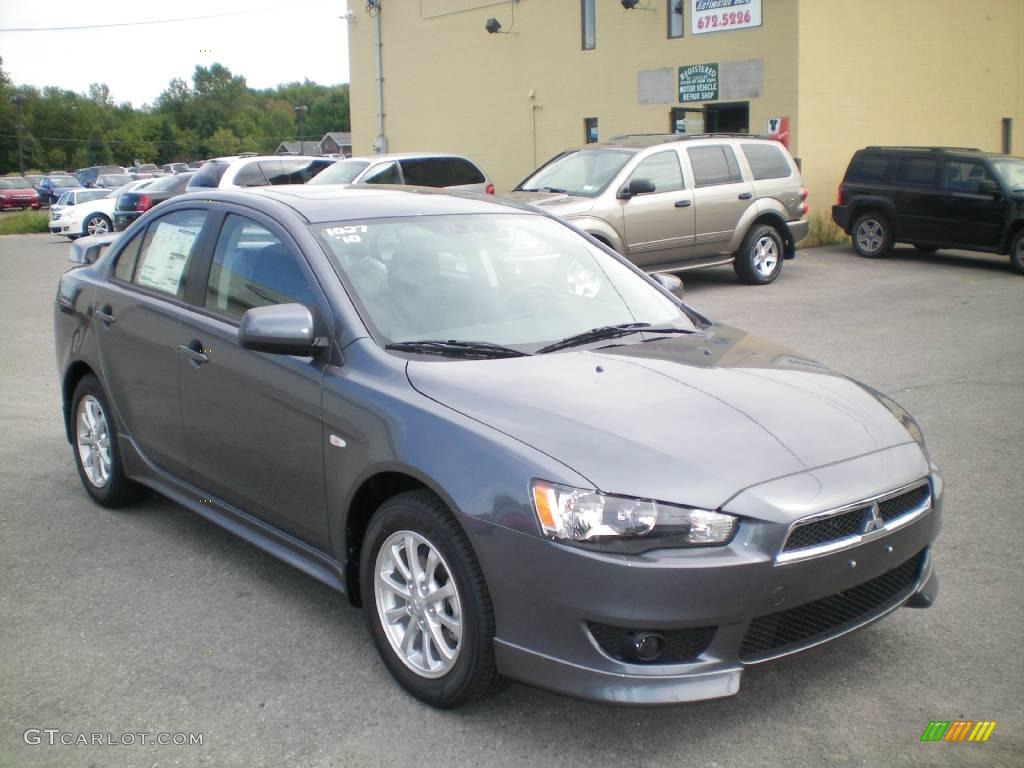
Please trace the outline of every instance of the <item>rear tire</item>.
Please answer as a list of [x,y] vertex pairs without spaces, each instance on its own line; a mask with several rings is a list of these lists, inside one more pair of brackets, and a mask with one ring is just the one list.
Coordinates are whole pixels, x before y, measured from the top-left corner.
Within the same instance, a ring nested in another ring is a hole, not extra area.
[[77,469],[86,491],[101,506],[112,508],[124,506],[138,500],[145,492],[145,488],[125,477],[112,411],[104,391],[96,377],[89,373],[81,379],[75,389],[71,405],[72,446]]
[[1011,240],[1010,249],[1010,259],[1012,268],[1019,274],[1024,274],[1024,229],[1020,229]]
[[883,214],[877,211],[869,211],[856,219],[851,230],[851,237],[854,248],[859,255],[868,258],[881,258],[887,256],[891,251],[894,244],[893,231],[888,218]]
[[764,285],[773,282],[781,272],[783,259],[783,241],[778,231],[770,225],[754,225],[747,234],[734,260],[734,269],[740,281],[750,285]]
[[479,565],[465,534],[446,505],[437,496],[425,489],[401,494],[385,502],[371,519],[363,542],[360,567],[360,590],[367,623],[377,650],[392,676],[409,694],[437,708],[456,708],[496,693],[508,683],[497,671],[494,650],[495,620],[489,594]]

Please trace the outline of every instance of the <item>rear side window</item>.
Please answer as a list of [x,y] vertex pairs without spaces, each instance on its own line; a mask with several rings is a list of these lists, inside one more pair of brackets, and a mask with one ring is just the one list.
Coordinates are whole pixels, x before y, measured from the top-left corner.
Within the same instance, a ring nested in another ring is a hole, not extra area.
[[632,174],[631,179],[648,179],[655,184],[655,193],[677,191],[683,189],[683,180],[678,155],[673,149],[655,154],[645,159],[640,163]]
[[692,147],[687,150],[694,173],[696,187],[701,187],[733,183],[743,181],[734,153],[730,147],[722,146]]
[[862,153],[855,156],[846,175],[846,180],[852,182],[858,182],[879,183],[884,182],[889,178],[891,163],[891,157],[887,155]]
[[449,165],[443,158],[413,158],[401,160],[401,165],[406,184],[433,187],[442,187],[451,185]]
[[936,185],[938,162],[935,158],[925,157],[904,156],[899,159],[896,170],[895,179],[896,183],[904,185],[924,187],[932,187]]
[[189,182],[189,186],[193,188],[217,188],[221,179],[228,167],[228,163],[216,162],[206,162],[198,171]]
[[132,282],[142,287],[179,298],[183,296],[186,271],[207,216],[205,211],[186,210],[174,212],[150,224],[143,240]]
[[207,284],[205,308],[238,321],[248,309],[267,305],[296,302],[312,307],[316,306],[313,290],[291,251],[271,232],[259,224],[237,214],[228,214],[218,240]]
[[769,144],[755,144],[741,144],[743,152],[747,159],[755,180],[761,180],[785,178],[791,176],[792,171],[788,162],[780,147],[773,146]]
[[450,173],[450,185],[454,186],[485,183],[485,178],[482,172],[472,163],[462,158],[448,158],[446,161],[448,165]]

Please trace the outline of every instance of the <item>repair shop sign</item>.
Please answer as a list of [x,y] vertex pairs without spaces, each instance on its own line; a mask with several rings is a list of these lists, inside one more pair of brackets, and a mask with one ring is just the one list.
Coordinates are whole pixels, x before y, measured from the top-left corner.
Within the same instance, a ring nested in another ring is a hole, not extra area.
[[701,64],[679,67],[678,80],[679,102],[697,102],[714,101],[718,99],[719,83],[719,70],[718,63]]
[[715,32],[757,27],[762,26],[762,0],[691,0],[691,33],[695,35]]

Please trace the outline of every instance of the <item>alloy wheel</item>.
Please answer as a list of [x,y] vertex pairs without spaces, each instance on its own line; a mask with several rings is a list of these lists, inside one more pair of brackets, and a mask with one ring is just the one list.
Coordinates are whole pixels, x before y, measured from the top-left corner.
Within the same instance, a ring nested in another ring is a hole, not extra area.
[[87,224],[87,231],[89,235],[107,234],[110,228],[106,219],[102,217],[98,216],[91,218]]
[[765,236],[759,239],[754,246],[753,260],[756,271],[763,277],[770,277],[778,263],[778,249],[775,241],[771,237]]
[[873,254],[879,251],[884,243],[885,237],[883,225],[876,219],[867,218],[860,222],[855,233],[857,243],[864,252]]
[[76,416],[77,426],[76,442],[82,466],[89,482],[96,488],[103,488],[110,478],[112,462],[110,441],[111,437],[107,418],[99,401],[91,395],[85,395],[79,402]]
[[459,595],[449,567],[436,547],[420,534],[403,529],[389,536],[378,551],[374,571],[374,589],[379,620],[392,649],[404,665],[423,678],[439,678],[451,671],[459,656],[462,646],[462,613]]

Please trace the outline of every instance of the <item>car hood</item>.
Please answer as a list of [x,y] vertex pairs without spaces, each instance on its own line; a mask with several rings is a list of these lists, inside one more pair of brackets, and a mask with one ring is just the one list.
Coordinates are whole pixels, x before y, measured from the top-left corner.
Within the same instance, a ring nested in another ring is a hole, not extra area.
[[884,402],[876,392],[807,358],[727,326],[716,325],[702,333],[579,351],[484,361],[411,361],[407,367],[408,378],[419,393],[539,449],[581,474],[602,491],[716,509],[744,489],[766,481],[912,442],[906,414],[892,401]]
[[514,191],[502,196],[524,203],[537,206],[554,215],[561,217],[585,214],[592,210],[595,204],[595,198],[568,195],[564,193]]

